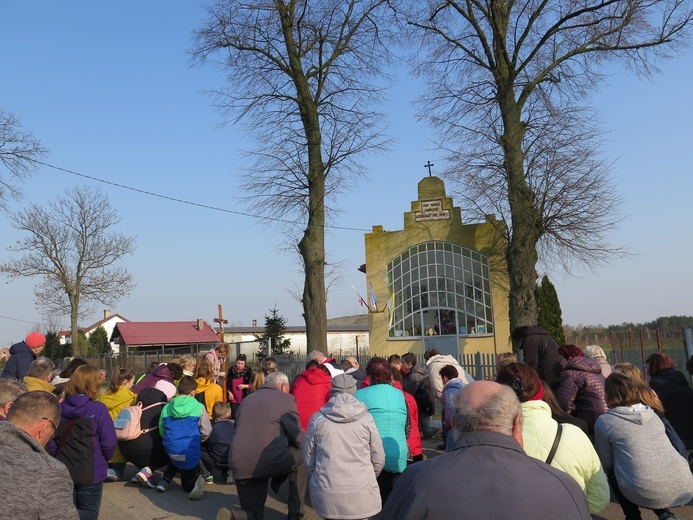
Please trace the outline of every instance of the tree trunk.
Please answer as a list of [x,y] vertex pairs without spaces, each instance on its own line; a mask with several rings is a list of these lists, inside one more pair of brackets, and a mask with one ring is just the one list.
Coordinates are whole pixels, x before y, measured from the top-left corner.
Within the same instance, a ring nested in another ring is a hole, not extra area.
[[538,316],[535,294],[537,279],[536,265],[538,260],[537,245],[542,232],[541,227],[541,217],[534,204],[534,195],[525,178],[523,142],[525,126],[521,118],[521,109],[516,102],[512,88],[500,89],[499,90],[499,103],[504,124],[504,133],[501,137],[505,160],[505,166],[508,179],[508,197],[512,226],[512,231],[506,253],[510,283],[509,317],[511,330],[518,326],[529,325],[536,325]]
[[79,339],[78,326],[78,317],[79,307],[78,309],[79,302],[77,297],[70,295],[69,294],[69,298],[71,310],[70,314],[71,322],[71,336],[72,352],[72,356],[80,356],[84,354],[81,350],[81,347]]

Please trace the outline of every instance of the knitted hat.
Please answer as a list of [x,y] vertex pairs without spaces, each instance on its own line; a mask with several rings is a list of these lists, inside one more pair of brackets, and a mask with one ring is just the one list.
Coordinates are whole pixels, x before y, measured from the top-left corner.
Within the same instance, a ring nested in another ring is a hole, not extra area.
[[330,395],[333,396],[344,393],[348,393],[352,395],[355,395],[357,388],[357,383],[355,378],[350,375],[346,374],[339,374],[332,379],[332,387],[330,391]]
[[46,343],[46,338],[40,333],[35,331],[28,334],[25,340],[25,342],[29,347],[33,349],[38,348],[42,346]]

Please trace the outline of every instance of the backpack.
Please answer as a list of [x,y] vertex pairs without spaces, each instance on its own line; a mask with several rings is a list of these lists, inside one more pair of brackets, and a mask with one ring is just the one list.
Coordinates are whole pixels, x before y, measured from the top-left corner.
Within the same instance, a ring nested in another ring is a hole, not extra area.
[[162,406],[166,403],[158,402],[143,408],[140,401],[136,405],[128,406],[121,410],[115,419],[114,424],[117,440],[122,441],[127,441],[136,439],[141,435],[159,427],[157,426],[145,429],[141,428],[141,420],[142,412],[156,406]]

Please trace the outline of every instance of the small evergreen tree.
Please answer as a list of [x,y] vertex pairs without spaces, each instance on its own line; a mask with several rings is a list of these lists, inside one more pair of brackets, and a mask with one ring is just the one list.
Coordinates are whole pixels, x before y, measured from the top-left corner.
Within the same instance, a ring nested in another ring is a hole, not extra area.
[[110,353],[111,351],[110,345],[108,339],[108,333],[102,325],[93,330],[88,339],[89,343],[89,353],[93,354]]
[[61,347],[58,334],[54,331],[48,331],[45,335],[46,340],[45,347],[40,355],[47,357],[52,360],[56,360],[60,359]]
[[538,325],[546,330],[550,336],[560,345],[566,344],[563,327],[562,318],[562,313],[557,293],[554,286],[550,281],[548,276],[544,275],[540,284],[538,284],[535,291],[536,299],[539,308],[538,317]]
[[263,336],[258,336],[258,340],[262,342],[263,346],[257,354],[258,360],[268,356],[291,354],[290,345],[290,340],[283,337],[286,331],[287,319],[280,315],[275,303],[275,308],[270,310],[271,315],[265,315],[265,330]]

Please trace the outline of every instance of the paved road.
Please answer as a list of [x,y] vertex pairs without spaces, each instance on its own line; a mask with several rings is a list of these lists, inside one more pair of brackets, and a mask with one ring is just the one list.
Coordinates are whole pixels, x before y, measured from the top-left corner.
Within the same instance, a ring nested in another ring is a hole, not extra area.
[[[237,506],[238,502],[235,485],[217,484],[207,485],[203,499],[199,501],[190,501],[176,479],[167,492],[162,494],[155,490],[146,489],[128,482],[106,483],[104,487],[104,493],[99,520],[121,520],[126,519],[149,520],[189,519],[202,520],[214,520],[218,509],[222,507]],[[283,484],[278,497],[269,490],[265,520],[285,520],[287,512],[286,501],[287,485]],[[594,519],[613,520],[621,520],[625,517],[613,498],[612,503]],[[674,510],[681,520],[693,520],[693,503]],[[436,442],[424,441],[424,452],[427,458],[438,456],[441,452],[435,449]],[[319,520],[319,516],[308,506],[304,520]],[[651,511],[643,510],[643,520],[656,520],[656,516]],[[129,479],[134,475],[135,469],[129,465],[126,475]]]

